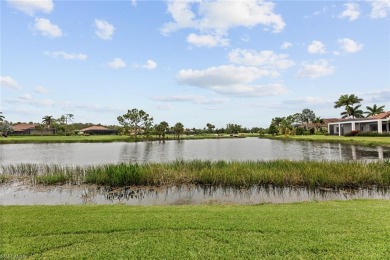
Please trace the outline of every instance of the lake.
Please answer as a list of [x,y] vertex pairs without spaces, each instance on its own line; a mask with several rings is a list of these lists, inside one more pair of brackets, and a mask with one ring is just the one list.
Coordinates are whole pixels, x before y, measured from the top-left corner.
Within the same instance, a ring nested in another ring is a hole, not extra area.
[[53,144],[0,144],[0,164],[7,165],[21,163],[42,163],[68,165],[91,165],[126,162],[131,163],[166,162],[180,159],[187,160],[223,160],[234,161],[257,160],[274,160],[278,159],[319,161],[326,160],[356,160],[369,161],[390,159],[390,147],[374,146],[359,146],[347,144],[306,142],[307,141],[289,141],[252,138],[238,138],[234,139],[181,140],[181,141],[172,140],[164,142],[150,142],[128,143],[123,142],[107,143],[75,143]]

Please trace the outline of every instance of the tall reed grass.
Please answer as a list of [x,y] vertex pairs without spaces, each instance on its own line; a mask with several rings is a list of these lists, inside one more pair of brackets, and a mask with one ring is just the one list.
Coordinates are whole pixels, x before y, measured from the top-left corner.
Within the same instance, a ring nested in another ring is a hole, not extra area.
[[307,161],[289,161],[285,160],[233,162],[221,161],[203,161],[199,160],[187,161],[180,160],[167,163],[125,164],[112,164],[83,167],[37,164],[20,164],[0,167],[1,173],[10,176],[23,176],[30,177],[34,183],[50,184],[63,183],[77,184],[84,183],[115,187],[137,185],[163,186],[196,185],[227,187],[243,187],[272,185],[277,187],[298,186],[312,188],[318,187],[341,188],[354,188],[374,186],[390,188],[390,165],[389,161],[366,163],[354,161],[348,162],[325,161],[321,162]]

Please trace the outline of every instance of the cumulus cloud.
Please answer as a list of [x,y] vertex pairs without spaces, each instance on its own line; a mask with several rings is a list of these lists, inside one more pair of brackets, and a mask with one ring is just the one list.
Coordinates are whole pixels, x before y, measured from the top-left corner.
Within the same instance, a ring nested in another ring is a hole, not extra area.
[[58,37],[62,37],[63,35],[62,30],[56,25],[51,23],[50,20],[43,18],[36,18],[35,21],[34,30],[39,31],[42,35],[53,38]]
[[37,12],[49,13],[53,10],[54,6],[52,0],[7,0],[8,4],[12,7],[22,12],[32,16],[33,15]]
[[55,51],[51,52],[48,51],[44,52],[45,55],[50,56],[55,58],[62,57],[63,59],[70,60],[83,60],[87,59],[87,55],[79,53],[69,53],[62,51]]
[[114,32],[116,28],[111,24],[104,20],[95,19],[95,28],[96,26],[95,34],[100,38],[104,40],[111,40]]
[[312,63],[308,63],[304,62],[301,69],[300,69],[296,75],[297,77],[302,78],[309,78],[313,79],[324,76],[333,74],[334,72],[334,67],[329,64],[327,60],[323,59],[321,59]]
[[[379,90],[375,91],[371,91],[367,93],[363,93],[361,94],[368,97],[363,99],[366,101],[369,102],[388,102],[386,103],[390,104],[390,92],[389,88],[387,89]],[[389,109],[388,105],[384,108],[388,111]]]
[[325,45],[320,41],[318,41],[314,40],[308,47],[307,49],[309,53],[314,54],[322,54],[326,53]]
[[346,8],[339,16],[339,18],[347,18],[351,21],[358,19],[358,18],[360,15],[360,9],[358,4],[354,3],[348,3],[344,4],[345,8]]
[[163,102],[188,102],[200,104],[214,104],[223,103],[230,100],[226,98],[222,98],[210,99],[203,96],[195,95],[177,95],[175,96],[160,96],[152,97],[153,100]]
[[146,64],[135,64],[134,66],[137,68],[141,68],[149,70],[153,70],[157,68],[157,63],[155,61],[148,59],[150,60],[147,60]]
[[107,64],[110,68],[117,69],[126,67],[126,64],[122,59],[118,58],[114,58],[112,61],[107,63]]
[[281,49],[283,49],[284,50],[289,48],[293,46],[292,45],[290,42],[285,42],[281,45]]
[[358,43],[351,39],[347,38],[342,38],[344,39],[338,39],[338,42],[342,51],[345,53],[354,53],[359,51],[362,50],[363,46],[363,45]]
[[286,69],[294,65],[293,61],[288,59],[288,54],[276,54],[272,51],[268,50],[258,52],[253,50],[233,49],[228,55],[230,61],[237,64],[248,66],[254,66],[271,69]]
[[3,87],[7,88],[20,89],[21,87],[16,80],[15,80],[9,76],[0,76],[0,86]]
[[[274,3],[259,0],[237,1],[226,1],[218,0],[214,1],[198,0],[188,1],[176,0],[172,0],[168,2],[168,12],[172,15],[173,21],[162,25],[161,33],[166,35],[179,30],[188,28],[198,30],[205,35],[209,35],[209,37],[200,42],[210,41],[210,35],[212,35],[214,39],[218,37],[222,40],[221,36],[227,35],[230,29],[236,27],[243,27],[252,28],[258,25],[263,25],[268,27],[272,27],[274,32],[281,32],[285,26],[282,17],[274,12]],[[201,38],[192,36],[194,42],[198,43]],[[212,46],[225,46],[222,44],[215,44]],[[208,43],[206,46],[211,47]]]
[[35,88],[34,91],[35,92],[39,94],[44,94],[48,93],[48,89],[44,87],[40,86],[39,86]]
[[259,68],[257,67],[251,67],[227,65],[223,65],[218,67],[213,67],[203,70],[182,69],[177,75],[177,79],[180,84],[193,86],[211,90],[217,93],[225,95],[241,97],[261,96],[280,95],[285,93],[288,91],[280,84],[269,84],[263,85],[251,84],[257,79],[264,77],[273,77],[278,75],[277,72]]
[[204,35],[199,35],[192,33],[187,37],[187,42],[196,46],[197,47],[208,47],[225,46],[229,45],[229,40],[221,37],[222,36],[217,36],[208,34]]
[[372,7],[370,15],[371,18],[375,19],[387,17],[387,16],[390,12],[390,1],[388,0],[372,0],[371,3],[371,7]]

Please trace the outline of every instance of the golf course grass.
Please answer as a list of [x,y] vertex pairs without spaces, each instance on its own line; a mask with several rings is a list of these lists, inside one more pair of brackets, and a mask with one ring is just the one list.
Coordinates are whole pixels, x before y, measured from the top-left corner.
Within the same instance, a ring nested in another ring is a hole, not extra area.
[[55,259],[183,259],[340,259],[387,259],[390,255],[390,201],[382,200],[355,200],[342,202],[338,201],[285,204],[270,204],[250,206],[224,205],[131,207],[122,205],[44,206],[0,206],[1,245],[0,258]]

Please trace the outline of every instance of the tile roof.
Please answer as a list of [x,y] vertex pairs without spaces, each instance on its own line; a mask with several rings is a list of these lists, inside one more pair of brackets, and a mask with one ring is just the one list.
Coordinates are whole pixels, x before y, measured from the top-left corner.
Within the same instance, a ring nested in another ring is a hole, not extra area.
[[23,123],[21,124],[13,125],[12,127],[14,131],[23,131],[29,129],[35,129],[35,126],[37,125],[33,124],[27,124]]
[[81,131],[112,131],[112,129],[109,129],[103,126],[90,126],[92,127],[88,127],[80,130]]
[[369,117],[371,119],[385,119],[389,117],[390,117],[390,111],[386,111],[388,112],[385,112]]

